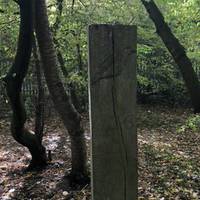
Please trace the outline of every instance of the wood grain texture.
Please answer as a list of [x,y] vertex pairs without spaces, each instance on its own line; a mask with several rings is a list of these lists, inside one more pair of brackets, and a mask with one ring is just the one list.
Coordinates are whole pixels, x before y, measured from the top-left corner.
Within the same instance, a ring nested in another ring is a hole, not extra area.
[[93,200],[137,200],[137,141],[136,126],[135,122],[136,118],[136,39],[137,35],[136,31],[136,27],[132,26],[114,25],[91,25],[89,28],[89,72],[90,114],[92,138],[92,190]]

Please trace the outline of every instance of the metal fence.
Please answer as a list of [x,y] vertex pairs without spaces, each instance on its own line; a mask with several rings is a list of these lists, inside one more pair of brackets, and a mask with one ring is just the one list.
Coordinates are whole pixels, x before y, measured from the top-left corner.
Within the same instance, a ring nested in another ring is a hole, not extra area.
[[[31,77],[28,73],[28,75],[25,79],[22,88],[22,94],[27,110],[28,114],[33,114],[35,110],[35,107],[38,93],[37,86],[36,76],[34,76],[34,74],[30,73],[31,75]],[[4,83],[2,80],[2,79],[6,74],[7,70],[11,67],[9,66],[12,65],[12,60],[10,59],[6,59],[4,60],[0,60],[0,118],[2,118],[9,117],[11,114],[11,110]],[[46,84],[44,86],[45,97],[46,113],[49,116],[53,109],[53,106]]]

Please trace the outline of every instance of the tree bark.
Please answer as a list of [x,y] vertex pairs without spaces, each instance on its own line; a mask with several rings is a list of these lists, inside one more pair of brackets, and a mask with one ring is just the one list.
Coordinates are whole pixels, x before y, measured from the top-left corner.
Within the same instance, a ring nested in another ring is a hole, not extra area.
[[[61,25],[61,19],[63,11],[63,0],[57,0],[56,3],[56,13],[57,13],[55,22],[53,25],[52,30],[53,36],[54,34],[53,40],[56,47],[60,47],[59,46],[59,42],[56,38],[57,33]],[[80,104],[78,99],[77,96],[74,85],[72,83],[67,85],[70,93],[71,101],[72,99],[72,104],[75,106],[76,110],[80,112]],[[60,65],[61,70],[65,78],[67,78],[69,74],[66,68],[64,59],[61,51],[57,48],[57,55],[58,61]],[[82,69],[82,60],[80,44],[78,43],[76,44],[77,60],[77,69],[78,73],[80,73]],[[77,34],[73,31],[71,31],[74,37],[77,37]],[[72,7],[73,9],[73,4]]]
[[[63,11],[63,0],[57,0],[56,3],[56,18],[55,22],[52,27],[52,31],[54,36],[53,39],[53,41],[56,47],[60,46],[59,45],[59,41],[56,38],[56,36],[61,24],[61,20]],[[65,62],[61,51],[60,51],[58,47],[57,50],[57,55],[58,61],[60,65],[61,70],[65,78],[68,76],[68,72],[65,66]]]
[[192,63],[188,57],[187,56],[184,47],[180,44],[179,40],[175,37],[167,23],[166,23],[162,14],[157,6],[153,0],[141,0],[146,9],[155,25],[157,33],[161,38],[167,48],[178,66],[180,70],[191,98],[191,100],[194,110],[195,114],[200,112],[200,83],[196,74],[193,68]]
[[36,12],[36,33],[40,51],[41,57],[43,64],[44,73],[48,87],[50,93],[56,109],[61,117],[64,124],[67,129],[70,136],[71,141],[72,163],[72,167],[71,176],[73,180],[78,182],[80,180],[87,179],[86,154],[86,147],[84,135],[84,131],[81,125],[81,117],[72,104],[69,95],[67,94],[59,76],[58,67],[57,69],[58,64],[57,57],[53,42],[53,38],[50,31],[45,0],[36,0],[35,8]]
[[76,44],[77,53],[78,67],[78,72],[80,73],[83,69],[83,65],[81,52],[81,48],[79,43]]
[[34,34],[33,45],[33,54],[34,58],[35,70],[37,82],[37,96],[35,114],[35,132],[37,135],[38,139],[42,144],[44,126],[44,114],[45,104],[44,83],[42,79],[42,69],[40,60],[38,55],[38,51],[37,44],[35,39],[35,35]]
[[36,135],[31,131],[25,128],[26,117],[26,113],[23,100],[22,99],[21,90],[23,81],[27,73],[32,49],[33,20],[33,15],[32,11],[33,7],[33,1],[22,0],[19,2],[20,10],[20,15],[21,19],[20,26],[20,31],[19,35],[17,52],[15,58],[15,60],[13,64],[5,78],[6,88],[8,96],[9,97],[13,113],[11,124],[11,129],[12,135],[17,142],[28,148],[32,156],[32,159],[28,169],[34,169],[44,167],[46,164],[46,152],[44,147],[39,141]]

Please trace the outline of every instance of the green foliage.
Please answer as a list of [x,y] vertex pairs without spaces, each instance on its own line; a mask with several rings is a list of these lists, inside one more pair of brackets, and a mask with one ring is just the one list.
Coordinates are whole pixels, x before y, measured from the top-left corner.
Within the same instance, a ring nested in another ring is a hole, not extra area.
[[18,15],[19,9],[16,3],[13,2],[15,1],[10,1],[0,0],[0,10],[3,12],[0,12],[0,60],[3,58],[13,58],[15,54],[16,49],[16,45],[18,34],[19,17],[19,13]]
[[[71,91],[72,100],[77,101],[79,102],[73,102],[76,104],[77,108],[80,112],[86,111],[88,107],[88,92],[87,87],[88,83],[87,82],[87,78],[83,75],[81,75],[77,73],[71,73],[68,78],[67,81],[68,89],[69,87]],[[76,92],[75,93],[75,94],[72,93]],[[75,97],[73,96],[74,94],[75,96]],[[74,98],[76,99],[73,99]]]
[[[138,94],[143,98],[145,97],[149,103],[152,96],[156,96],[156,101],[170,103],[189,104],[188,96],[180,74],[171,56],[160,39],[157,35],[153,24],[140,1],[126,0],[122,1],[114,0],[76,0],[72,11],[72,0],[63,1],[63,7],[61,15],[58,7],[57,0],[48,0],[48,12],[51,26],[55,40],[56,49],[61,52],[64,62],[64,67],[70,76],[64,77],[67,81],[74,84],[77,91],[77,96],[83,99],[87,98],[87,59],[88,55],[87,42],[87,28],[89,24],[100,23],[106,23],[113,24],[117,23],[133,25],[134,24],[138,26]],[[200,50],[199,46],[200,40],[200,8],[198,0],[187,0],[183,1],[179,0],[176,1],[172,0],[155,0],[170,26],[173,32],[185,47],[188,55],[192,61],[195,71],[200,75]],[[17,4],[11,1],[0,0],[0,9],[5,12],[0,12],[0,60],[3,58],[13,58],[15,54],[19,25],[19,14],[16,13],[19,11]],[[0,71],[6,71],[8,66],[0,66]],[[59,26],[54,31],[55,24],[59,22]],[[80,52],[78,52],[78,45],[80,48]]]
[[147,99],[149,102],[152,95],[160,95],[157,99],[163,102],[167,102],[171,104],[178,102],[182,104],[188,101],[187,94],[182,78],[175,64],[171,59],[171,57],[167,51],[159,46],[155,45],[156,46],[138,45],[138,76],[137,74],[138,82],[138,92],[140,97],[141,93],[143,98],[147,97]]
[[189,117],[188,118],[185,123],[184,125],[183,125],[179,128],[178,128],[177,132],[180,133],[184,132],[188,130],[195,132],[200,132],[200,115],[198,114],[194,115],[193,115]]

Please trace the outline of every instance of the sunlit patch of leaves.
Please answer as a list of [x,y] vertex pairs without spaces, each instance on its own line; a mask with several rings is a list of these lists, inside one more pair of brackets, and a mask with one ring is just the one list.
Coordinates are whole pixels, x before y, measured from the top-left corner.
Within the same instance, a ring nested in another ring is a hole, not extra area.
[[140,108],[138,113],[138,125],[139,157],[139,199],[143,200],[148,199],[163,200],[167,199],[174,200],[182,199],[187,200],[198,200],[200,195],[200,163],[199,159],[200,153],[200,131],[196,130],[195,132],[191,129],[187,129],[181,134],[177,134],[177,128],[183,125],[187,119],[193,118],[194,115],[188,111],[179,109],[165,108],[157,106],[157,107]]
[[185,123],[177,129],[177,132],[180,133],[184,132],[188,130],[190,130],[194,132],[200,132],[200,115],[198,114],[194,115],[189,116]]
[[[137,122],[138,126],[139,160],[139,200],[198,200],[200,195],[200,132],[187,129],[179,135],[176,128],[183,125],[189,118],[195,116],[188,110],[178,109],[174,109],[166,107],[154,106],[139,106]],[[18,200],[32,199],[37,200],[43,199],[62,200],[70,199],[79,200],[91,200],[91,193],[89,185],[76,191],[67,187],[62,188],[59,186],[66,172],[70,172],[70,142],[62,123],[56,118],[46,123],[45,130],[44,143],[48,150],[52,151],[53,162],[45,170],[39,173],[24,173],[23,170],[28,163],[30,157],[29,153],[16,143],[11,136],[9,130],[9,122],[6,120],[0,120],[0,132],[1,136],[0,141],[0,197],[11,198]],[[90,139],[89,120],[87,115],[83,115],[83,123],[85,128],[87,145],[89,150]],[[28,126],[33,127],[33,120],[29,120]]]
[[151,183],[152,189],[156,192],[159,197],[159,195],[167,199],[173,196],[182,199],[197,199],[200,194],[198,190],[200,187],[200,172],[199,167],[196,161],[191,159],[187,159],[182,155],[177,152],[176,154],[168,149],[156,148],[153,146],[145,143],[144,148],[144,153],[146,162],[146,166],[145,166],[149,173],[152,178]]

